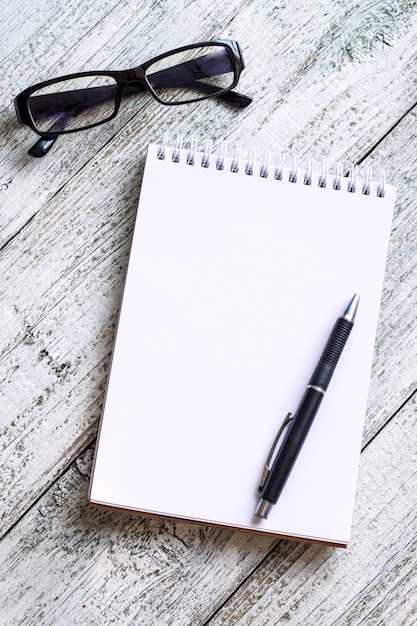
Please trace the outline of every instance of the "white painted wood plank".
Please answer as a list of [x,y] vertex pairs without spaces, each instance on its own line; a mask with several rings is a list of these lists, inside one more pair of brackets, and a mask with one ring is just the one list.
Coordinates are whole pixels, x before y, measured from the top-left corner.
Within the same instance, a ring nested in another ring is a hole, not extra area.
[[417,112],[415,108],[364,162],[370,165],[385,163],[388,175],[397,188],[397,198],[396,211],[388,254],[378,330],[377,331],[373,370],[370,387],[364,442],[370,440],[403,402],[415,392],[417,385],[417,337],[415,322],[415,312],[417,308],[417,291],[416,286],[417,264],[417,235],[414,221],[417,208],[417,156],[416,130]]
[[[12,107],[3,110],[4,143],[0,153],[0,182],[5,188],[0,219],[1,241],[5,242],[27,222],[99,149],[117,133],[126,141],[132,142],[132,135],[142,144],[155,137],[162,127],[175,129],[184,114],[188,131],[229,138],[234,142],[251,143],[318,155],[324,154],[334,161],[338,159],[358,160],[415,101],[413,81],[416,56],[417,20],[412,2],[401,3],[384,0],[362,3],[359,9],[355,0],[343,4],[337,0],[282,5],[238,1],[208,3],[204,0],[185,5],[171,1],[151,6],[144,4],[132,22],[132,0],[123,0],[109,12],[107,3],[100,5],[89,30],[85,29],[86,20],[80,20],[79,30],[66,28],[69,18],[46,24],[27,40],[18,30],[23,45],[4,57],[8,78],[2,97],[4,102],[9,102],[17,90],[48,76],[76,70],[126,66],[148,58],[160,50],[184,43],[183,16],[186,10],[194,40],[209,37],[232,36],[241,42],[248,63],[239,88],[254,95],[254,104],[244,112],[235,113],[214,103],[207,103],[174,112],[144,99],[131,123],[122,131],[123,125],[133,114],[126,109],[115,123],[60,140],[50,156],[36,162],[24,153],[32,140],[32,132],[16,126]],[[33,60],[31,50],[38,51]],[[107,151],[99,157],[106,159]]]
[[[95,509],[87,503],[86,496],[92,453],[89,451],[72,465],[70,469],[35,506],[15,530],[10,532],[0,544],[0,595],[3,604],[2,619],[8,624],[40,624],[69,625],[110,623],[155,624],[180,623],[182,614],[198,624],[211,605],[241,578],[246,568],[252,568],[271,543],[271,539],[255,540],[251,534],[237,534],[199,527],[141,518],[119,513],[110,513]],[[226,588],[222,591],[218,584],[220,576]],[[34,571],[43,572],[42,576],[33,576]]]
[[[416,447],[410,434],[417,426],[416,402],[413,398],[366,448],[362,458],[352,545],[347,551],[280,540],[268,556],[273,540],[240,533],[234,533],[95,510],[86,503],[87,484],[92,455],[89,451],[75,462],[68,471],[6,536],[0,544],[0,595],[3,605],[2,617],[9,626],[45,623],[66,626],[85,624],[202,625],[252,571],[252,576],[210,622],[210,626],[276,625],[280,622],[300,626],[360,624],[391,624],[412,626],[417,614],[415,565],[416,561]],[[253,571],[256,565],[267,556],[262,565]]]
[[[110,623],[201,624],[251,572],[273,544],[246,536],[91,511],[85,504],[87,460],[81,459],[19,522],[20,518],[93,438],[100,410],[139,190],[146,142],[160,138],[163,130],[228,138],[229,142],[328,156],[330,160],[360,160],[415,101],[415,68],[417,40],[415,1],[328,1],[291,3],[208,0],[144,2],[99,0],[91,6],[75,1],[11,2],[5,8],[0,26],[0,58],[5,78],[0,82],[2,139],[0,143],[0,239],[7,244],[0,257],[1,328],[0,333],[0,451],[1,533],[16,525],[0,544],[0,596],[8,601],[6,624],[101,624]],[[389,423],[365,451],[366,464],[359,493],[352,551],[331,553],[323,549],[282,541],[257,578],[223,609],[214,623],[268,623],[280,609],[287,624],[323,623],[322,610],[335,624],[415,622],[415,533],[415,494],[405,499],[412,459],[407,456],[407,429],[415,411],[412,404],[403,413],[408,422]],[[15,125],[11,101],[17,90],[43,78],[69,71],[133,65],[160,51],[188,41],[228,35],[240,40],[247,63],[239,89],[254,96],[253,106],[236,113],[212,101],[174,110],[160,107],[145,99],[133,114],[126,109],[117,123],[61,140],[47,158],[35,161],[24,154],[31,141],[30,132]],[[411,113],[365,162],[376,165],[384,163],[399,193],[381,312],[365,436],[368,442],[416,388],[415,284],[416,266],[416,113]]]
[[[148,1],[139,5],[132,0],[124,0],[114,3],[103,0],[88,7],[84,3],[55,1],[52,7],[44,0],[36,8],[36,28],[27,30],[16,10],[0,27],[0,48],[5,50],[1,66],[6,68],[7,81],[0,86],[2,102],[8,104],[0,112],[0,120],[4,129],[4,140],[0,146],[0,185],[4,192],[0,217],[0,243],[6,242],[91,158],[105,145],[132,115],[137,114],[142,128],[139,138],[147,128],[145,141],[155,134],[154,110],[165,119],[171,119],[172,108],[159,105],[148,97],[143,98],[136,107],[126,106],[116,121],[99,128],[67,138],[61,138],[53,154],[43,159],[35,160],[25,154],[37,137],[27,128],[19,127],[15,118],[12,100],[18,92],[34,83],[56,76],[84,70],[120,69],[137,65],[161,52],[188,42],[190,35],[184,33],[183,18],[185,10],[191,26],[192,41],[216,37],[222,34],[218,24],[228,24],[245,4],[247,0],[233,0],[227,3],[216,0],[209,4],[204,0],[192,3],[170,1],[158,3]],[[27,0],[23,13],[29,22],[33,4]],[[16,46],[8,46],[10,32],[14,33]],[[44,23],[38,19],[46,4]],[[47,20],[51,12],[60,18]],[[135,144],[131,143],[131,150],[135,155]]]

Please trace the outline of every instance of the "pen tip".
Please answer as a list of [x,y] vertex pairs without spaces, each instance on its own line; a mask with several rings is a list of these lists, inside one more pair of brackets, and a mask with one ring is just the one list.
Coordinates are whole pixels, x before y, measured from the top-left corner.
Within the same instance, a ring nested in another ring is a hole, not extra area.
[[353,323],[355,318],[359,302],[359,295],[355,294],[351,300],[343,315],[343,318]]

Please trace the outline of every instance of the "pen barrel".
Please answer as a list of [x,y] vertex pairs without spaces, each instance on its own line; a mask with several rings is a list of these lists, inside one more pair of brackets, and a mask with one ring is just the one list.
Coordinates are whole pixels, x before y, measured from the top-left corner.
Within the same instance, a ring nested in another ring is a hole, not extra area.
[[289,423],[287,430],[273,462],[261,491],[261,498],[256,513],[262,517],[267,517],[271,505],[276,503],[284,487],[313,422],[347,340],[352,329],[358,300],[355,295],[344,315],[336,321],[319,361],[314,371],[302,400],[295,414]]
[[307,388],[300,405],[290,423],[281,445],[279,448],[264,486],[261,492],[261,498],[269,501],[275,504],[278,499],[301,449],[316,415],[324,394],[314,389]]
[[353,326],[353,322],[342,317],[336,321],[326,345],[310,380],[309,385],[317,386],[326,391],[344,347],[351,331]]

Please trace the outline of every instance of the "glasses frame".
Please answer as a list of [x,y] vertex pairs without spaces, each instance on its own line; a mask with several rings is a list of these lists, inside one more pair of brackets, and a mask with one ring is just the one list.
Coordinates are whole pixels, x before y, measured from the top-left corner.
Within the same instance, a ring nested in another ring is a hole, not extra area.
[[[205,41],[183,46],[157,56],[146,62],[131,69],[114,71],[91,71],[69,74],[35,84],[23,91],[15,97],[14,101],[17,118],[19,123],[29,126],[33,131],[44,139],[49,140],[55,139],[61,135],[77,132],[98,126],[115,118],[118,114],[123,97],[123,93],[128,85],[137,85],[139,92],[147,92],[161,104],[171,106],[187,104],[211,98],[217,98],[236,108],[242,108],[248,105],[252,100],[246,96],[232,91],[237,84],[241,73],[245,65],[239,45],[236,41],[225,39],[210,41]],[[56,131],[42,131],[38,129],[31,113],[29,102],[30,96],[35,92],[43,88],[58,82],[90,76],[108,76],[116,81],[117,89],[114,111],[109,117],[81,128],[67,129]],[[213,47],[217,46],[227,48],[231,57],[234,74],[234,78],[230,87],[218,90],[213,93],[178,102],[167,102],[160,98],[153,88],[146,76],[147,69],[155,63],[174,54],[201,47]]]

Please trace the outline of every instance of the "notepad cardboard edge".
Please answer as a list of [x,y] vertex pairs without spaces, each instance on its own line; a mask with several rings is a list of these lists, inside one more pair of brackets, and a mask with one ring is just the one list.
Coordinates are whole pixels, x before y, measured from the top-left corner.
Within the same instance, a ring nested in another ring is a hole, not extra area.
[[210,520],[196,519],[184,517],[179,517],[166,513],[142,510],[123,507],[97,501],[89,497],[89,502],[91,506],[99,510],[104,510],[155,519],[179,522],[187,524],[207,526],[221,530],[228,530],[255,535],[288,540],[304,543],[309,543],[331,547],[344,548],[348,548],[349,544],[349,540],[333,540],[308,536],[296,535],[278,531],[266,530],[249,526],[234,526],[219,522],[215,522]]

